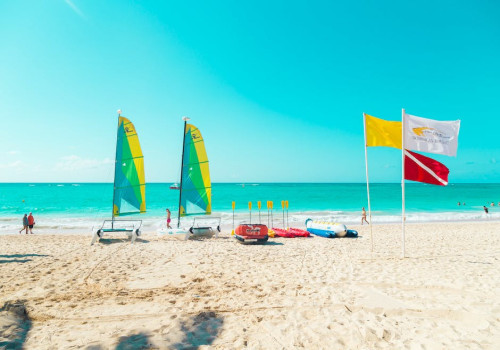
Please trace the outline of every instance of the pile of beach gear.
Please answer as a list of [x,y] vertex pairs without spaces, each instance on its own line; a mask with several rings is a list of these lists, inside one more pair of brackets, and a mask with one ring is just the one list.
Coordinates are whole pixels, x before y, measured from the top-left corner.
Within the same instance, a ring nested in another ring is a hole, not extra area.
[[[251,224],[251,218],[252,202],[248,203],[250,223],[242,223],[234,229],[234,218],[235,202],[232,202],[233,216],[233,230],[231,234],[240,242],[254,241],[264,243],[270,238],[280,237],[285,238],[308,237],[312,234],[318,236],[327,238],[346,237],[356,238],[358,235],[357,231],[348,229],[344,224],[327,221],[323,221],[308,219],[305,221],[306,230],[290,227],[288,227],[288,201],[282,201],[283,217],[283,228],[272,227],[272,215],[273,205],[272,201],[267,201],[268,217],[268,225],[260,224],[260,219],[261,201],[256,203],[259,210],[259,224]],[[286,211],[286,222],[285,219],[285,209]]]

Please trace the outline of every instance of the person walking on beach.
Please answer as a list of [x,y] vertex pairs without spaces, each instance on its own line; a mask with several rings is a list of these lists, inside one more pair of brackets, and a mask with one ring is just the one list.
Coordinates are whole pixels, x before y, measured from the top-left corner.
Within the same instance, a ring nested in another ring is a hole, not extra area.
[[171,218],[171,213],[169,209],[168,208],[166,209],[167,215],[167,228],[169,229],[173,228],[170,226]]
[[366,214],[367,216],[365,208],[363,206],[362,210],[362,214],[361,225],[363,225],[363,221],[364,221],[368,224],[370,223],[367,221]]
[[28,218],[28,225],[30,233],[33,234],[32,230],[35,223],[34,216],[33,218],[32,212],[30,212]]
[[20,235],[22,231],[26,230],[26,234],[28,234],[28,224],[29,226],[27,214],[24,214],[24,216],[22,220],[23,224],[23,229],[19,231]]

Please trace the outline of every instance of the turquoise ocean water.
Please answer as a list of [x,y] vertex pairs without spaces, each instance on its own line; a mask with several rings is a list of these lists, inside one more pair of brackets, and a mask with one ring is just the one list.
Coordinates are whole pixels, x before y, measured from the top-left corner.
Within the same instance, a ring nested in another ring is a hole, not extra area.
[[[230,224],[232,220],[231,202],[236,201],[237,221],[248,221],[248,202],[253,201],[252,215],[255,221],[258,216],[257,201],[262,201],[261,221],[267,222],[266,200],[274,201],[274,219],[278,222],[282,219],[281,200],[289,200],[289,220],[299,226],[309,217],[353,224],[359,223],[361,207],[367,207],[366,184],[256,183],[214,183],[212,188],[213,196],[213,216],[220,216],[224,224]],[[86,228],[111,215],[112,193],[112,184],[104,183],[1,183],[0,188],[0,233],[13,233],[18,226],[24,213],[32,211],[37,221],[38,228],[52,229],[63,228]],[[500,184],[451,184],[445,187],[414,183],[406,183],[406,208],[409,222],[500,219]],[[401,211],[401,184],[370,184],[373,222],[399,222]],[[160,225],[166,208],[171,208],[174,217],[178,206],[178,191],[169,189],[169,184],[151,183],[146,188],[147,213],[136,216],[146,221],[155,222],[154,226]],[[490,211],[489,217],[484,214],[483,205],[487,206]],[[490,206],[491,202],[495,203],[494,207]]]

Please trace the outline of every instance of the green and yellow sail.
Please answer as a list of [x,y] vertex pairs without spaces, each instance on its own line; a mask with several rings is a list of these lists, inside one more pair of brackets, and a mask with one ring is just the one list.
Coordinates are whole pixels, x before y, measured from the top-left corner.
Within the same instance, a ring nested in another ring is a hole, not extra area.
[[119,116],[116,154],[113,205],[113,216],[117,216],[139,212],[142,213],[146,211],[145,190],[144,160],[137,133],[133,124],[125,117]]
[[180,216],[195,215],[203,214],[207,215],[211,214],[211,185],[208,160],[203,139],[200,130],[191,124],[186,124],[184,139],[184,153],[182,163],[182,174],[180,194],[180,209],[179,207]]

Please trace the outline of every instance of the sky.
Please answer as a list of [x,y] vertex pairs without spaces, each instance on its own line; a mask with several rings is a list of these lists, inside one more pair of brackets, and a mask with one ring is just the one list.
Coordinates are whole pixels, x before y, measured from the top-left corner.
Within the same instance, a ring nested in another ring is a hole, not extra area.
[[[201,130],[205,140],[213,182],[365,182],[365,166],[362,112],[388,120],[401,120],[401,108],[413,115],[441,120],[461,120],[457,158],[427,154],[450,167],[450,182],[500,182],[500,123],[498,104],[500,93],[500,2],[492,1],[249,1],[1,0],[0,5],[0,119],[3,131],[0,140],[0,182],[112,182],[118,109],[135,124],[143,148],[147,182],[174,182],[179,179],[184,115]],[[378,147],[368,149],[370,182],[398,182],[401,178],[401,150]]]

